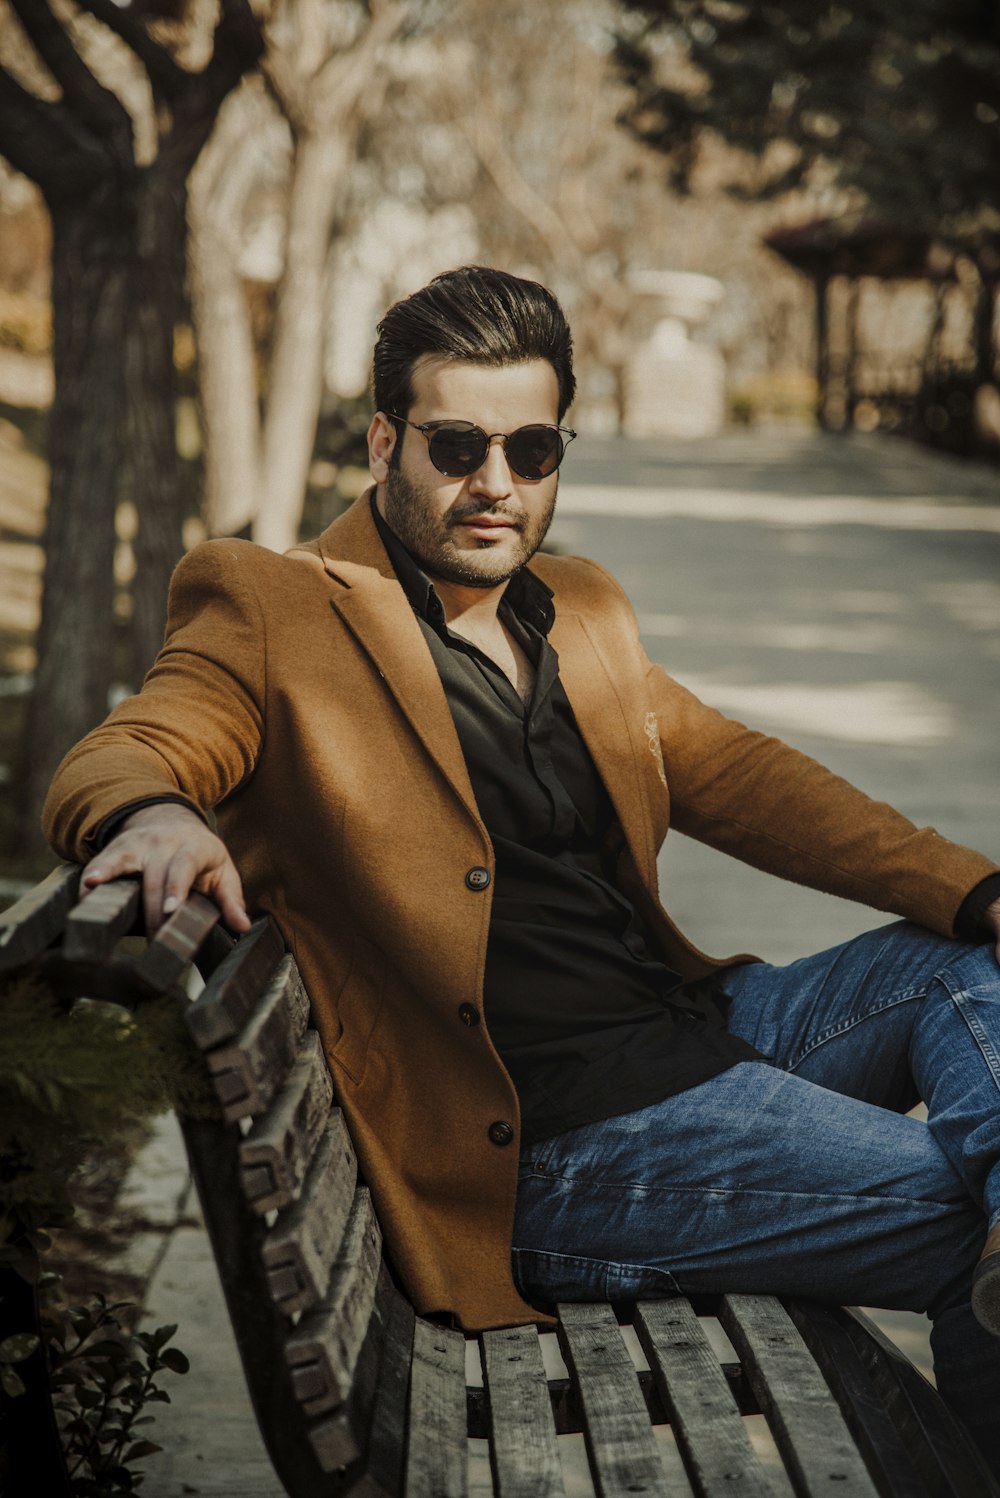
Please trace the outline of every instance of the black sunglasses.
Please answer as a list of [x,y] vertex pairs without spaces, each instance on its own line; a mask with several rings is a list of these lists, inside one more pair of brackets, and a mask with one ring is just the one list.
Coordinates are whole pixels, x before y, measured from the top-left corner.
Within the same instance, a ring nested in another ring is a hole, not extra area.
[[449,477],[465,477],[475,472],[484,463],[492,440],[499,436],[511,471],[523,479],[536,480],[549,476],[559,467],[569,442],[575,438],[576,432],[568,428],[545,424],[525,425],[509,434],[498,433],[488,434],[475,424],[459,420],[434,421],[418,424],[389,412],[393,420],[420,431],[427,441],[429,458],[438,471]]

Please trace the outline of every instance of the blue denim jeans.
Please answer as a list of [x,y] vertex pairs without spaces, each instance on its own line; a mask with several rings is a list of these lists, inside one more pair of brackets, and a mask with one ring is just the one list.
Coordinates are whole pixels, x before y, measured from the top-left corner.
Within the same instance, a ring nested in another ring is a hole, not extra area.
[[[951,941],[904,921],[781,968],[761,963],[734,969],[724,980],[732,1000],[730,1027],[770,1059],[746,1062],[653,1106],[579,1128],[523,1150],[512,1255],[522,1292],[536,1300],[626,1299],[718,1291],[770,1293],[929,1312],[937,1387],[975,1435],[1000,1476],[1000,1342],[981,1330],[968,1308],[971,1276],[988,1227],[1000,1218],[1000,970],[991,947]],[[927,1104],[927,1123],[903,1116],[919,1098]]]

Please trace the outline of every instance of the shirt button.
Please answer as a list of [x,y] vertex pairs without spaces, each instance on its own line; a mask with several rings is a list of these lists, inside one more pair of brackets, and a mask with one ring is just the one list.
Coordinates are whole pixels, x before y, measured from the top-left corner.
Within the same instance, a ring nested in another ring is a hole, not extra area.
[[459,1008],[459,1016],[463,1024],[470,1028],[477,1026],[480,1021],[480,1016],[476,1008],[472,1004],[464,1003]]
[[465,876],[465,883],[470,890],[479,891],[483,890],[489,885],[491,878],[489,870],[481,866],[474,866],[468,870]]
[[514,1128],[506,1121],[499,1120],[494,1122],[489,1126],[488,1133],[489,1138],[496,1146],[507,1146],[514,1138]]

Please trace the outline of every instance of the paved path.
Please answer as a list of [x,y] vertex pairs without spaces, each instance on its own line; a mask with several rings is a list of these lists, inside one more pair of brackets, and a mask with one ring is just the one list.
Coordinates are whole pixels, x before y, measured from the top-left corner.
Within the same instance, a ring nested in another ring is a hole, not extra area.
[[[778,733],[916,819],[1000,858],[1000,784],[996,754],[1000,673],[1000,475],[877,438],[842,440],[791,432],[729,437],[714,444],[576,443],[567,466],[552,540],[560,549],[590,555],[615,571],[635,603],[649,653],[721,709]],[[207,1243],[188,1202],[150,1286],[150,1321],[178,1321],[177,1343],[192,1356],[192,1374],[171,1384],[175,1402],[157,1415],[157,1436],[168,1450],[148,1463],[145,1498],[216,1495],[220,1498],[281,1498],[248,1409]],[[875,913],[777,882],[677,837],[662,869],[672,910],[692,936],[717,953],[748,948],[781,962],[877,924]],[[913,1357],[926,1360],[923,1318],[895,1316],[886,1321]],[[482,1453],[476,1452],[476,1491],[490,1491]]]

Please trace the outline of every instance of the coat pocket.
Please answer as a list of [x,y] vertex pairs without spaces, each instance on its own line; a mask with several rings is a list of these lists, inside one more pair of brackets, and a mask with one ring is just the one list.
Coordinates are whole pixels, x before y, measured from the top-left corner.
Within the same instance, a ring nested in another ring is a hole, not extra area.
[[340,1034],[329,1055],[330,1062],[344,1071],[356,1085],[363,1079],[371,1037],[376,1026],[383,1003],[386,981],[386,964],[384,956],[376,947],[359,937],[355,937],[349,972],[336,1002]]

